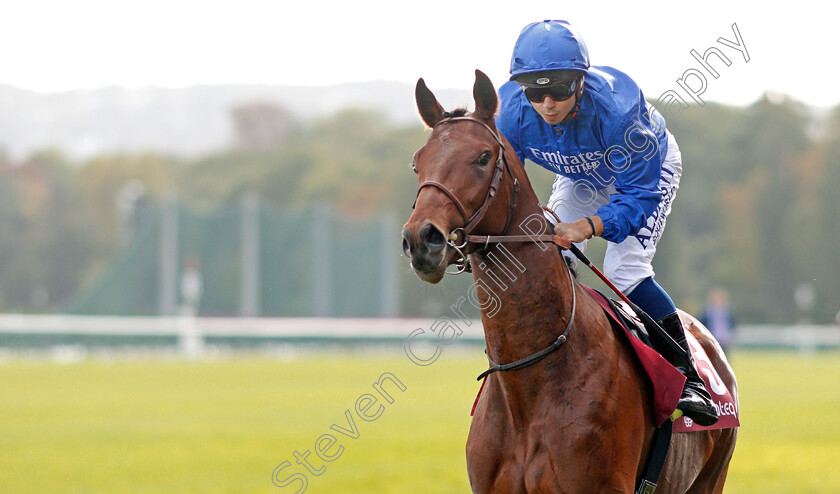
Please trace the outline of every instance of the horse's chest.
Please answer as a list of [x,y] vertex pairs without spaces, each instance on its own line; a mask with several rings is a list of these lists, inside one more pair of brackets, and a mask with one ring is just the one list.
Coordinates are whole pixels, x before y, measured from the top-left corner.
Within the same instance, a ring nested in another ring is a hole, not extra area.
[[553,457],[546,451],[541,454],[533,455],[526,460],[513,457],[509,457],[499,463],[495,472],[481,484],[491,487],[483,490],[477,488],[474,492],[491,493],[554,494],[590,494],[601,491],[604,486],[601,480],[602,474],[592,471],[588,465],[565,459]]
[[[486,440],[475,449],[483,452],[483,461],[472,462],[473,472],[478,477],[484,476],[483,485],[492,486],[485,490],[476,489],[477,492],[592,494],[604,488],[604,481],[614,476],[615,472],[603,465],[616,465],[615,452],[604,439],[603,426],[582,417],[567,410],[562,414],[559,409],[557,415],[551,414],[518,426],[511,421],[495,425],[493,433],[483,436]],[[613,479],[606,483],[610,485],[622,484],[622,480]],[[569,419],[575,415],[577,419]]]

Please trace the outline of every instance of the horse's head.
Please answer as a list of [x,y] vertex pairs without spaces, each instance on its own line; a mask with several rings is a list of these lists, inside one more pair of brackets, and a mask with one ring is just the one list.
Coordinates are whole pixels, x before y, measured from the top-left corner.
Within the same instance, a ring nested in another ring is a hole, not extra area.
[[[513,183],[513,175],[504,155],[505,151],[504,139],[495,128],[494,117],[498,102],[496,92],[489,77],[477,70],[474,88],[475,112],[468,114],[462,109],[447,114],[422,79],[418,80],[415,93],[418,109],[422,119],[433,131],[424,146],[415,153],[412,164],[418,176],[419,186],[413,213],[403,228],[403,249],[417,275],[424,281],[437,284],[443,277],[447,266],[461,260],[463,253],[457,249],[464,246],[466,235],[479,230],[501,232],[510,220],[507,207],[511,202],[511,195],[497,201],[492,201],[499,189],[503,175],[508,174]],[[491,208],[491,203],[504,203]]]

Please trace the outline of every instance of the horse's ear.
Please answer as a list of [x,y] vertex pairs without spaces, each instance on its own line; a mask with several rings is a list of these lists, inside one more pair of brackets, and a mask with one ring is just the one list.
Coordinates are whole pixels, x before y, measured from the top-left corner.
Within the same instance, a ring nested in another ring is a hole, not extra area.
[[494,116],[496,112],[498,103],[498,98],[494,87],[490,79],[480,70],[475,70],[476,78],[473,90],[473,94],[476,106],[475,115],[479,119],[487,121],[491,120]]
[[422,119],[428,127],[432,128],[441,120],[444,110],[431,91],[427,87],[423,79],[419,78],[415,90],[415,96],[418,110]]

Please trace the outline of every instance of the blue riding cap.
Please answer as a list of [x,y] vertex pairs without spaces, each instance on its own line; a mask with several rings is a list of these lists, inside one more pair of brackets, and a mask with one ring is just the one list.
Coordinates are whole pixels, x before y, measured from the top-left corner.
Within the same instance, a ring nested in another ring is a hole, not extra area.
[[558,20],[547,20],[540,22],[531,23],[522,30],[513,50],[510,71],[512,81],[521,75],[547,71],[564,70],[570,70],[586,72],[590,65],[587,47],[579,33],[566,21]]

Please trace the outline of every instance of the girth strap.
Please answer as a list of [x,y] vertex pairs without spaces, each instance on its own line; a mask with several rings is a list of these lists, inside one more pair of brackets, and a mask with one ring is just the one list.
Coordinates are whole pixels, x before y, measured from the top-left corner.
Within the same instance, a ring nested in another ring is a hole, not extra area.
[[636,494],[654,494],[670,448],[673,424],[670,419],[659,426],[655,432],[653,445],[643,477],[636,491]]

